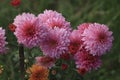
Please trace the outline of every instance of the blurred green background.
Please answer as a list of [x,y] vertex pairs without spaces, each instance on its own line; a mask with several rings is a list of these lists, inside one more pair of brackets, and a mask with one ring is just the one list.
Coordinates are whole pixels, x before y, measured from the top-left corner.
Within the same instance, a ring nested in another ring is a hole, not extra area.
[[[0,65],[4,65],[3,66],[4,69],[2,74],[0,74],[0,80],[18,80],[19,75],[19,71],[18,69],[19,63],[17,43],[16,39],[12,32],[9,30],[8,25],[13,22],[13,21],[16,16],[17,15],[24,12],[28,12],[33,13],[36,15],[37,15],[42,12],[46,9],[50,9],[55,10],[62,13],[64,17],[65,17],[67,21],[71,22],[71,26],[74,28],[75,28],[80,24],[86,22],[95,22],[108,25],[111,31],[113,31],[114,40],[113,45],[113,46],[110,52],[106,54],[102,57],[103,63],[101,68],[96,71],[93,71],[85,75],[84,78],[86,80],[120,80],[120,25],[120,0],[22,0],[22,2],[19,8],[14,8],[16,7],[11,6],[10,1],[12,0],[0,0],[0,26],[6,29],[6,33],[8,44],[9,42],[8,47],[10,48],[8,54],[4,55],[0,55]],[[34,57],[40,53],[39,50],[40,49],[34,49],[31,51],[30,51],[26,49],[25,54],[27,60],[34,59]],[[29,57],[30,54],[33,57]],[[28,61],[28,63],[27,66],[29,63]]]

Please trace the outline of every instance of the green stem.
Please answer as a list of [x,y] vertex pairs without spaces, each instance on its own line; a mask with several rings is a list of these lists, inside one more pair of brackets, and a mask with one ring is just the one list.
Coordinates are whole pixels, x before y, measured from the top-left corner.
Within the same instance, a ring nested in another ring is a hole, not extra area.
[[20,60],[19,58],[20,62],[20,74],[21,80],[24,80],[25,74],[24,61],[24,49],[23,45],[20,44],[19,47],[19,56]]

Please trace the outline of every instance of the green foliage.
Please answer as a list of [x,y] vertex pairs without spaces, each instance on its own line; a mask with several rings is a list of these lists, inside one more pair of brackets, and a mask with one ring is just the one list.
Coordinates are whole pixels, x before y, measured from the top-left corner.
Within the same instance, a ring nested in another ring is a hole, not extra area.
[[[120,45],[120,41],[119,37],[120,33],[120,26],[119,28],[120,22],[120,1],[118,0],[22,0],[20,7],[16,8],[10,5],[10,0],[0,0],[0,26],[2,26],[5,30],[6,28],[6,33],[8,44],[9,42],[8,47],[10,48],[8,54],[4,55],[0,55],[0,65],[3,65],[4,71],[3,69],[3,73],[0,76],[0,80],[18,80],[19,74],[19,59],[17,42],[15,37],[12,32],[9,31],[8,25],[14,21],[15,16],[23,12],[28,12],[33,13],[37,15],[42,12],[46,9],[51,9],[60,12],[65,16],[66,20],[70,21],[73,28],[75,28],[80,24],[86,22],[97,22],[99,23],[108,25],[113,32],[114,40],[112,49],[109,53],[102,57],[103,63],[102,67],[96,71],[91,72],[85,75],[84,78],[86,80],[120,80],[119,71],[120,73],[120,49],[119,51]],[[26,63],[26,67],[31,65],[34,61],[35,56],[41,55],[41,53],[39,49],[33,49],[31,50],[25,49],[25,57],[28,62]]]

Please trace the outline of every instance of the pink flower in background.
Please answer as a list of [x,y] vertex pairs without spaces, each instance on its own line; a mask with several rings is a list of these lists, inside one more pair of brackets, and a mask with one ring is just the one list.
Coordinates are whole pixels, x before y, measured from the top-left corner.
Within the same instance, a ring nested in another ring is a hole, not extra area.
[[5,47],[7,43],[5,40],[6,39],[5,34],[5,30],[0,27],[0,54],[2,54],[6,52],[7,48]]
[[85,71],[90,71],[90,70],[99,68],[101,64],[101,61],[99,56],[94,56],[91,54],[89,54],[89,52],[83,49],[83,50],[75,54],[74,59],[75,59],[76,67],[79,69],[85,69]]
[[39,14],[38,17],[43,23],[43,24],[49,28],[51,27],[52,28],[56,27],[63,28],[68,29],[66,30],[71,30],[70,26],[71,28],[70,23],[71,22],[67,22],[63,16],[61,16],[63,15],[55,11],[49,10],[45,10],[43,14]]
[[37,19],[33,14],[28,13],[24,13],[20,15],[19,15],[14,19],[14,23],[13,23],[16,27],[15,32],[14,33],[17,38],[19,44],[22,44],[27,47],[30,48],[34,47],[39,46],[41,39],[43,39],[43,35],[44,37],[46,30],[45,32],[45,27],[43,27],[42,23],[38,20]]
[[81,34],[85,31],[84,30],[88,28],[91,23],[83,23],[81,24],[77,27]]
[[81,34],[78,30],[73,30],[70,35],[70,43],[69,50],[70,54],[76,54],[78,50],[79,52],[80,48],[81,50],[82,44],[83,43],[81,39],[82,39]]
[[83,36],[82,41],[83,39],[85,46],[86,44],[85,48],[89,51],[90,51],[90,54],[94,55],[98,55],[99,56],[105,53],[105,52],[110,50],[112,45],[113,38],[112,33],[107,26],[102,24],[103,25],[97,23],[91,24],[90,24],[87,30],[86,28],[82,35]]
[[37,64],[45,67],[50,68],[54,66],[56,60],[50,57],[46,56],[39,56],[41,57],[36,57],[36,62]]
[[55,18],[51,18],[47,20],[45,24],[46,26],[54,28],[55,27],[64,28],[70,30],[70,23],[66,21],[65,20],[65,19],[61,17],[57,17]]
[[45,10],[44,13],[40,13],[38,16],[39,18],[42,22],[46,22],[48,19],[53,18],[62,17],[64,20],[64,16],[63,18],[62,14],[52,10]]
[[53,29],[49,29],[48,34],[46,37],[46,39],[45,39],[41,42],[40,47],[43,52],[43,54],[46,54],[44,55],[49,56],[53,58],[60,58],[60,55],[68,51],[68,47],[70,43],[69,37],[70,33],[70,32],[66,30],[61,28],[61,29],[56,27]]
[[82,34],[86,28],[87,29],[89,27],[90,23],[82,23],[84,24],[80,24],[78,27],[78,30],[74,30],[71,32],[70,39],[70,43],[69,50],[72,55],[74,55],[75,54],[85,46],[83,43],[82,38]]

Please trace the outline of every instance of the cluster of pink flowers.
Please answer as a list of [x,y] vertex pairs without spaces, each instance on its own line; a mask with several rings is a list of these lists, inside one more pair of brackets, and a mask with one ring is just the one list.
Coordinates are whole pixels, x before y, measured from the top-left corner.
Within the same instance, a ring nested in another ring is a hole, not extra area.
[[6,46],[7,42],[4,40],[6,39],[5,34],[5,30],[0,27],[0,54],[1,54],[5,53],[7,49]]
[[35,14],[28,13],[24,13],[17,16],[16,17],[14,20],[13,25],[15,25],[16,26],[15,31],[14,33],[17,38],[19,44],[23,44],[24,46],[29,48],[38,47],[43,51],[43,55],[45,56],[36,57],[36,62],[39,66],[40,65],[50,68],[54,66],[56,61],[57,60],[61,58],[64,59],[74,60],[76,65],[76,68],[80,70],[84,70],[86,72],[99,68],[101,64],[101,56],[111,49],[112,45],[113,38],[112,33],[106,25],[97,23],[84,23],[79,25],[76,30],[73,30],[70,24],[70,22],[66,21],[66,19],[59,13],[55,11],[50,10],[46,10],[42,13],[41,13],[37,16],[33,15]]
[[[100,67],[101,63],[101,61],[100,57],[104,54],[111,49],[112,45],[113,38],[112,33],[113,32],[109,31],[108,27],[105,25],[97,23],[83,23],[78,26],[78,30],[73,30],[72,34],[71,39],[71,45],[69,45],[73,47],[72,50],[72,52],[75,52],[71,54],[74,54],[74,58],[76,65],[76,66],[79,70],[83,70],[83,68],[86,72],[92,70],[92,69],[96,69]],[[80,37],[75,37],[74,36],[77,34]],[[75,45],[76,43],[77,45],[77,46]],[[71,47],[70,50],[71,52]],[[74,37],[73,39],[72,37]]]

